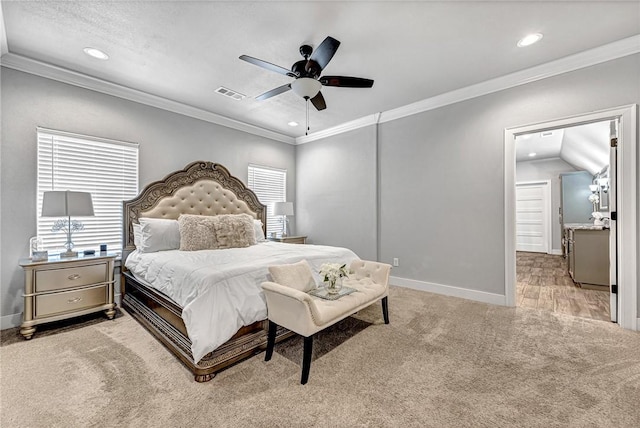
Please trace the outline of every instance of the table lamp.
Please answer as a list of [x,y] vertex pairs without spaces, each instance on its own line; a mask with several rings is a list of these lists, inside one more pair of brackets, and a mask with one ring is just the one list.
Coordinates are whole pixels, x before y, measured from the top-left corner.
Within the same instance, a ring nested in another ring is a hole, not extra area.
[[293,215],[293,202],[275,202],[273,208],[273,215],[279,215],[283,216],[283,225],[282,236],[284,237],[289,235],[289,229],[287,216]]
[[77,252],[72,250],[74,246],[72,239],[72,232],[83,230],[84,226],[79,220],[71,220],[71,216],[94,216],[93,204],[91,194],[87,192],[65,191],[47,191],[43,194],[42,217],[67,217],[67,219],[56,220],[52,228],[53,231],[62,230],[66,232],[67,236],[67,241],[65,247],[67,251],[60,254],[60,257],[73,257],[77,256]]

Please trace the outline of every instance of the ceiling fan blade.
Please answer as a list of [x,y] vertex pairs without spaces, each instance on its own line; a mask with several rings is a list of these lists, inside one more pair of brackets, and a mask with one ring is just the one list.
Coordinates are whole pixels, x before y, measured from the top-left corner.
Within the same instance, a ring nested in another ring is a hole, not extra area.
[[296,74],[285,68],[262,60],[246,55],[242,55],[238,58],[250,63],[266,69],[272,71],[292,77],[297,77]]
[[360,78],[356,77],[340,76],[322,76],[319,80],[322,85],[327,86],[343,87],[360,88],[372,88],[374,81],[370,79]]
[[329,36],[315,49],[310,57],[310,60],[315,61],[319,66],[321,71],[325,68],[332,58],[340,45],[339,41]]
[[318,111],[326,109],[326,103],[323,96],[321,92],[318,92],[318,94],[309,100],[311,101],[311,102]]
[[275,88],[260,95],[255,98],[257,100],[264,100],[280,94],[285,92],[291,89],[291,84],[288,84]]

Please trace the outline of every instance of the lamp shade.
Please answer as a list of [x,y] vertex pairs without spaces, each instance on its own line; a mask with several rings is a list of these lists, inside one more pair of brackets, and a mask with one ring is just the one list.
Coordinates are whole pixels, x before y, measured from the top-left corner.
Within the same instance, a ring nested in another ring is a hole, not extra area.
[[315,97],[320,90],[322,85],[318,80],[311,78],[306,77],[302,77],[295,80],[291,83],[291,88],[293,92],[302,97],[306,99]]
[[293,203],[291,202],[275,202],[274,205],[273,210],[273,214],[276,215],[293,215],[294,211],[293,210]]
[[94,212],[93,207],[91,193],[86,192],[64,191],[48,191],[43,193],[42,217],[58,217],[81,216],[94,216]]

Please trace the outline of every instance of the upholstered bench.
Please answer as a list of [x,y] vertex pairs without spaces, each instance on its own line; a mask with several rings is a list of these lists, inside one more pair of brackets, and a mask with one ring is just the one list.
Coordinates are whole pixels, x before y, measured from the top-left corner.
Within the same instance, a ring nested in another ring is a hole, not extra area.
[[279,325],[304,337],[304,345],[301,383],[306,384],[309,376],[313,339],[313,335],[381,299],[385,325],[389,323],[388,310],[388,282],[391,265],[369,261],[357,260],[351,263],[349,277],[343,279],[343,286],[357,290],[336,300],[328,300],[313,296],[306,292],[316,287],[309,265],[304,261],[295,264],[275,266],[269,268],[273,282],[261,283],[266,297],[268,310],[269,328],[265,361],[269,361],[273,355],[277,326]]

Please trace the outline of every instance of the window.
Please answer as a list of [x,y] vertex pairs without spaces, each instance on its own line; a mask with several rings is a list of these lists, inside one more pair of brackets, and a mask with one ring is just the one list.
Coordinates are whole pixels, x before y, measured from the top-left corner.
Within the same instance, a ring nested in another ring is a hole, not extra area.
[[286,170],[278,169],[264,166],[252,165],[250,164],[248,168],[248,187],[254,191],[261,203],[267,205],[267,234],[274,232],[282,232],[282,219],[273,215],[273,202],[286,202]]
[[51,251],[63,249],[67,235],[62,231],[52,232],[53,223],[59,218],[41,217],[43,192],[54,190],[65,190],[91,192],[95,216],[78,218],[84,225],[84,229],[73,234],[74,250],[97,249],[100,244],[107,244],[110,250],[122,248],[122,201],[135,197],[138,193],[138,144],[115,141],[40,128],[37,128],[37,234],[43,241],[43,248]]

